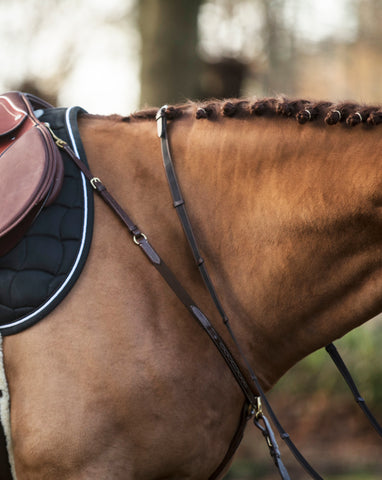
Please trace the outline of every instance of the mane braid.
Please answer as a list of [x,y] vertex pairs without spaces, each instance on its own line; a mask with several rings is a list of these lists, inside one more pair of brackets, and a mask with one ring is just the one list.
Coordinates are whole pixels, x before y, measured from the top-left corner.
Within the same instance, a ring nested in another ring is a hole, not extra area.
[[[180,105],[168,106],[165,113],[168,120],[172,120],[184,116],[192,115],[198,120],[215,120],[221,117],[231,118],[282,117],[296,120],[301,125],[311,122],[320,122],[330,126],[340,123],[350,127],[362,124],[369,126],[377,125],[382,123],[382,106],[371,106],[348,102],[338,104],[326,101],[317,102],[304,99],[289,99],[283,96],[258,99],[239,99],[211,100],[203,102],[190,102]],[[149,108],[134,113],[127,117],[123,117],[123,121],[130,121],[151,120],[155,119],[158,108]]]

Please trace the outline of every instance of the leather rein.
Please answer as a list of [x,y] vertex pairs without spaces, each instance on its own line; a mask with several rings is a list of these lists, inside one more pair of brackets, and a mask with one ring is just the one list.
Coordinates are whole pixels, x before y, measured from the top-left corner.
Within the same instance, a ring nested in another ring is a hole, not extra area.
[[[245,425],[249,419],[253,418],[254,424],[260,429],[264,436],[270,452],[282,480],[290,480],[290,477],[281,459],[280,451],[269,421],[263,411],[262,405],[264,405],[275,427],[295,457],[312,479],[319,480],[324,480],[298,450],[276,416],[254,372],[244,354],[233,332],[229,321],[210,278],[204,261],[200,253],[187,212],[172,160],[168,140],[166,111],[168,106],[163,106],[158,112],[156,117],[165,171],[174,204],[194,259],[208,291],[239,353],[241,362],[237,361],[222,338],[173,273],[158,254],[145,235],[110,193],[100,179],[94,176],[88,168],[75,154],[67,143],[56,136],[50,128],[50,131],[58,147],[67,153],[83,173],[96,191],[126,226],[135,244],[139,246],[150,262],[157,270],[189,312],[209,337],[227,364],[244,395],[245,401],[238,429],[222,462],[208,480],[214,480],[219,476],[229,462],[241,440]],[[359,392],[346,366],[334,345],[330,343],[326,348],[349,387],[356,401],[378,434],[382,437],[382,428],[371,413]]]

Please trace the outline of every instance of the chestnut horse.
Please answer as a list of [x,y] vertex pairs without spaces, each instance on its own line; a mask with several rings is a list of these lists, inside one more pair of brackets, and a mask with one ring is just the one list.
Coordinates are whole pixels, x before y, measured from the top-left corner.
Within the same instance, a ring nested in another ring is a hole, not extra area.
[[[166,110],[171,151],[192,223],[211,277],[240,344],[264,389],[268,390],[296,362],[373,317],[382,310],[382,212],[381,129],[371,125],[381,122],[382,114],[377,108],[279,99],[182,105]],[[127,234],[123,224],[97,196],[93,244],[84,272],[69,295],[47,318],[22,333],[4,338],[4,356],[11,401],[11,429],[17,480],[123,480],[208,480],[221,463],[236,431],[244,398],[229,369],[206,335]],[[84,115],[80,120],[80,130],[90,167],[129,213],[212,322],[229,347],[235,350],[195,267],[171,201],[163,166],[153,111],[149,110],[125,118]]]

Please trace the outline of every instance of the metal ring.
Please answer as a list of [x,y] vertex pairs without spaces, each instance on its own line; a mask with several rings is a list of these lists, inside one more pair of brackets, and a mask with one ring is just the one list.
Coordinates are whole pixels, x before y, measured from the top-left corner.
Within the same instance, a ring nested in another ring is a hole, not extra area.
[[140,244],[139,240],[143,238],[145,240],[147,240],[147,236],[143,233],[139,233],[139,234],[133,236],[133,240],[135,244],[139,246]]
[[307,109],[306,109],[303,111],[307,113],[309,118],[307,119],[310,121],[312,117],[311,114],[311,112]]
[[363,122],[363,118],[361,114],[359,113],[361,112],[355,112],[354,115],[357,115],[359,118],[361,122]]

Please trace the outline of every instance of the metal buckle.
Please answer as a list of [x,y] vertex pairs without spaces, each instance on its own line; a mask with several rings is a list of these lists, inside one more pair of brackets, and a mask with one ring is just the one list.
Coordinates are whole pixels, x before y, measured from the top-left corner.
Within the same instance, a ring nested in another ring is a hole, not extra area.
[[256,398],[256,405],[254,406],[255,412],[255,419],[257,420],[263,417],[263,413],[262,406],[261,398],[262,397],[258,396]]
[[163,138],[165,137],[166,127],[166,121],[165,112],[168,107],[168,105],[163,105],[158,111],[156,115],[157,127],[157,133],[159,138]]
[[90,181],[90,182],[92,186],[96,191],[97,187],[96,183],[99,182],[97,183],[102,183],[100,179],[101,178],[95,177],[93,177]]
[[67,146],[67,142],[66,142],[57,136],[53,131],[49,123],[48,122],[44,122],[44,124],[49,131],[54,141],[58,147],[62,149],[66,146]]

